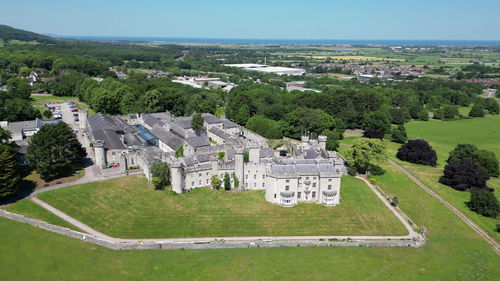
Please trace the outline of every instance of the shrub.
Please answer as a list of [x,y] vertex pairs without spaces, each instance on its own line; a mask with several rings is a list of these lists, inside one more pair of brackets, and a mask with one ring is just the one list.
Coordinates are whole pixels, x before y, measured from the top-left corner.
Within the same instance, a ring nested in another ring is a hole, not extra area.
[[406,143],[407,139],[407,135],[405,127],[402,125],[398,125],[398,126],[392,129],[392,134],[391,136],[394,141],[400,143]]
[[401,160],[413,163],[427,165],[436,166],[437,162],[437,156],[436,152],[432,148],[425,140],[421,139],[415,140],[410,140],[399,148],[396,157]]
[[500,224],[497,224],[496,227],[496,231],[499,232],[500,232]]
[[393,197],[391,204],[391,205],[396,207],[399,203],[399,199],[397,197]]
[[491,217],[493,218],[497,217],[500,212],[500,206],[498,201],[493,192],[491,192],[484,190],[476,190],[472,189],[471,192],[470,202],[466,202],[466,205],[470,210],[487,217]]
[[453,162],[445,166],[444,170],[444,174],[439,180],[440,183],[450,186],[455,189],[461,191],[468,189],[473,189],[482,190],[480,189],[493,190],[486,186],[486,181],[489,180],[489,176],[483,173],[479,166],[474,163],[467,160],[461,163],[457,162]]
[[370,129],[363,131],[363,137],[373,139],[378,139],[383,140],[385,133],[383,131],[379,131],[371,129]]
[[375,178],[371,178],[371,181],[370,179],[371,184],[376,184],[376,179]]

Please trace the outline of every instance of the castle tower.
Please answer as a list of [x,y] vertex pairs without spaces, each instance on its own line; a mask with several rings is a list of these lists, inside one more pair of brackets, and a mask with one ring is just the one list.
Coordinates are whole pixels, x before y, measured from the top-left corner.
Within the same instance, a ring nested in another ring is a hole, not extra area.
[[179,161],[175,161],[171,163],[171,180],[172,190],[178,194],[182,193],[183,188],[182,185],[182,163]]
[[304,154],[305,152],[309,147],[309,136],[305,135],[304,134],[301,138],[303,150]]
[[218,175],[218,157],[216,156],[211,156],[210,159],[210,161],[212,169],[212,175]]
[[239,186],[236,191],[240,191],[240,192],[245,190],[244,183],[244,147],[240,146],[236,146],[235,149],[235,174],[237,178],[239,181]]
[[126,156],[125,154],[121,154],[120,157],[120,162],[119,160],[120,166],[120,172],[125,173],[127,169],[127,161]]
[[79,116],[80,130],[83,131],[87,126],[88,110],[86,109],[80,109],[79,112]]
[[319,145],[321,149],[326,150],[326,146],[327,136],[321,135],[318,136]]
[[104,144],[104,141],[98,140],[96,140],[93,146],[95,152],[96,166],[100,168],[101,168],[105,167],[107,162]]
[[259,143],[251,142],[249,144],[249,161],[255,163],[259,163],[260,155],[260,146],[257,144]]

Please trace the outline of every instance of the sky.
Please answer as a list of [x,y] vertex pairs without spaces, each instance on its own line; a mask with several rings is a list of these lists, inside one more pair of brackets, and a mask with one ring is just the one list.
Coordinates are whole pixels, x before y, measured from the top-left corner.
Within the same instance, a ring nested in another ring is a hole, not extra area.
[[210,1],[194,0],[185,1],[157,0],[98,0],[73,1],[63,0],[25,1],[0,0],[1,14],[0,23],[17,28],[39,33],[49,33],[61,36],[101,36],[146,37],[223,38],[330,39],[405,39],[500,40],[500,0],[494,0],[420,0],[416,1],[400,0],[359,0],[355,1],[339,0],[231,0],[214,0]]

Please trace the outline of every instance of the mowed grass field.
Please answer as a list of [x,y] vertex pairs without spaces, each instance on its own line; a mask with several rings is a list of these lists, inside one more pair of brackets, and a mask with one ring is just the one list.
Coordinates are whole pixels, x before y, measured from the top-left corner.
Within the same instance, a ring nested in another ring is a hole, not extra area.
[[[480,149],[492,150],[500,160],[500,116],[493,116],[489,115],[484,118],[480,118],[451,121],[413,121],[405,124],[408,135],[410,139],[422,138],[429,142],[431,146],[435,149],[438,157],[438,165],[435,167],[413,164],[401,161],[395,157],[397,149],[402,145],[386,140],[389,157],[407,170],[428,187],[452,204],[490,234],[490,236],[500,242],[500,233],[496,232],[496,224],[500,224],[500,219],[487,218],[469,210],[464,203],[470,200],[470,193],[457,191],[448,186],[443,185],[438,182],[439,178],[443,175],[443,170],[450,151],[454,149],[458,143],[468,143],[473,144]],[[492,178],[486,183],[491,187],[496,188],[495,196],[500,200],[500,178]],[[344,153],[355,138],[347,138],[341,141],[344,145],[340,146],[340,154]]]
[[423,248],[399,247],[289,247],[211,250],[164,250],[116,251],[49,232],[21,223],[1,218],[2,242],[0,246],[0,271],[4,280],[53,280],[57,279],[74,280],[140,280],[144,279],[193,280],[364,280],[405,280],[498,280],[500,276],[500,256],[495,253],[490,245],[441,203],[424,192],[403,174],[387,164],[382,166],[387,170],[385,175],[377,178],[378,183],[387,194],[401,198],[399,206],[418,224],[427,228],[427,243]]
[[[266,202],[264,196],[264,191],[247,191],[243,193],[229,192],[207,188],[197,189],[183,195],[173,195],[168,192],[155,191],[152,185],[143,178],[136,176],[88,184],[45,192],[37,196],[42,200],[99,231],[114,237],[127,238],[159,238],[249,236],[336,235],[407,235],[408,231],[362,180],[347,176],[342,179],[341,196],[341,204],[334,207],[326,207],[321,205],[301,203],[291,208],[285,208]],[[9,210],[16,212],[23,211],[23,207],[16,206],[23,201],[13,205]],[[29,211],[21,213],[26,215]]]

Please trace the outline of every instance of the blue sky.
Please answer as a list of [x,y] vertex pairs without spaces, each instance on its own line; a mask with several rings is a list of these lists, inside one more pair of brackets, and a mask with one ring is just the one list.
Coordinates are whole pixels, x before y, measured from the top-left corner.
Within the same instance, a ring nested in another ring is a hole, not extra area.
[[99,0],[72,1],[64,0],[26,1],[1,0],[0,5],[2,12],[0,23],[39,33],[51,33],[59,35],[94,36],[167,37],[226,38],[333,39],[457,39],[500,40],[500,0],[477,0],[473,1],[453,0],[421,0],[417,1],[399,0],[370,1],[366,0],[349,1],[329,0],[266,0],[234,0],[214,0],[210,1],[192,0],[187,1],[153,0]]

